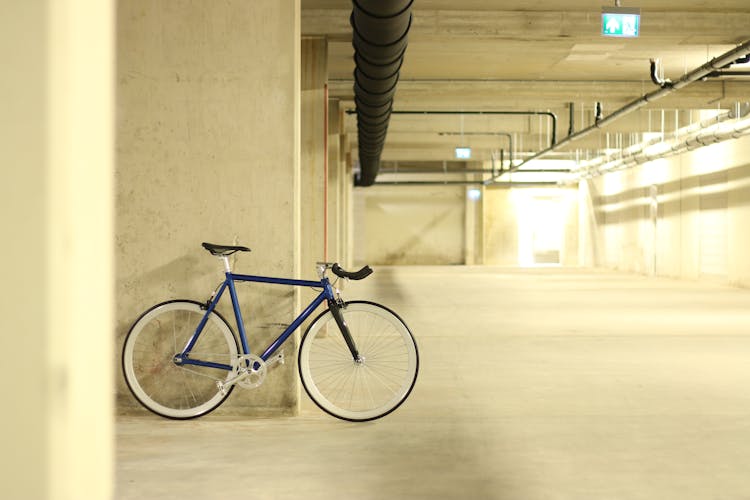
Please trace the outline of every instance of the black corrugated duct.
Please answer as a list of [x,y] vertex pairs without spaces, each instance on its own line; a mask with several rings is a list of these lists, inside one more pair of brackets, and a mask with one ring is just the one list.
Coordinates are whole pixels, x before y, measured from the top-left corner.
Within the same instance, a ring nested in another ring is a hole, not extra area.
[[353,30],[353,44],[355,51],[354,91],[358,125],[358,142],[360,166],[360,174],[355,180],[355,186],[369,186],[373,184],[378,173],[381,155],[387,131],[400,70],[407,44],[407,37],[411,22],[411,7],[414,0],[353,0],[353,10],[350,20]]

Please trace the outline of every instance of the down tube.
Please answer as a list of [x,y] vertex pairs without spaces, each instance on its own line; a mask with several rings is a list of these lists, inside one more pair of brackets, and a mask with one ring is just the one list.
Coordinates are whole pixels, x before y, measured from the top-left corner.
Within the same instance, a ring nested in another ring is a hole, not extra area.
[[284,343],[287,339],[312,313],[326,298],[326,292],[322,291],[313,301],[295,320],[265,351],[260,357],[265,361]]

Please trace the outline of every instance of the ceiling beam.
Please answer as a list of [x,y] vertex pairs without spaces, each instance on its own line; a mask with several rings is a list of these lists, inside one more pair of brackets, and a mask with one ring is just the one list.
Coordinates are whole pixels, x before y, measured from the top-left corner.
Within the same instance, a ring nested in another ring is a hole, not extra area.
[[[499,11],[421,10],[415,7],[413,23],[409,35],[410,41],[418,42],[423,39],[442,39],[446,37],[491,38],[503,40],[538,41],[566,39],[570,41],[601,41],[600,30],[601,17],[599,10],[585,11]],[[750,23],[750,12],[670,12],[642,11],[641,37],[669,43],[710,44],[730,44],[739,43],[748,35],[747,28]],[[331,40],[351,41],[350,9],[303,9],[301,15],[302,35],[325,35]]]

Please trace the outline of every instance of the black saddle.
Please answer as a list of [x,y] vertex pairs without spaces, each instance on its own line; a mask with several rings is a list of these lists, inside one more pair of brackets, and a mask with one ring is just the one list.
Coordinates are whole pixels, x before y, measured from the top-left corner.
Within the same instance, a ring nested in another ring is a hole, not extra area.
[[248,248],[243,246],[239,246],[221,245],[204,242],[203,241],[202,246],[207,250],[214,256],[227,256],[239,251],[246,252],[252,251]]

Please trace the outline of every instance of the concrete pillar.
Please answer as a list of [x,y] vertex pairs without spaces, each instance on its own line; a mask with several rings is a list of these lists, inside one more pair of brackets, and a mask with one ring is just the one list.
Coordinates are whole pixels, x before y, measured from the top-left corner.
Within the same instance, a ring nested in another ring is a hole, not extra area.
[[328,250],[327,260],[343,263],[344,254],[342,240],[344,189],[344,165],[341,159],[341,143],[340,139],[342,119],[338,99],[333,99],[328,102],[328,138],[327,142],[328,148],[328,205],[327,209],[328,240],[327,246]]
[[468,193],[470,188],[467,188],[467,195],[465,201],[465,212],[464,235],[464,265],[472,265],[476,264],[475,253],[476,227],[476,209],[475,209],[477,201],[471,198]]
[[[354,198],[353,173],[351,147],[348,135],[343,133],[340,137],[340,148],[342,156],[344,180],[342,184],[343,194],[344,199],[343,204],[343,217],[342,226],[344,255],[343,262],[345,262],[347,267],[354,267],[354,229],[353,225],[354,217]],[[342,119],[342,130],[346,129]]]
[[[466,187],[465,206],[464,245],[464,263],[467,265],[481,265],[483,262],[482,248],[483,234],[483,226],[482,219],[485,194],[485,188],[481,185],[470,185]],[[469,168],[475,169],[488,168],[491,162],[473,162],[466,166]],[[465,174],[465,180],[470,181],[478,181],[482,180],[482,175],[478,174]]]
[[326,143],[328,134],[326,122],[328,108],[326,92],[327,72],[327,41],[322,38],[304,38],[301,43],[302,70],[301,97],[302,138],[301,161],[302,204],[301,235],[302,248],[301,255],[302,277],[315,279],[315,262],[325,260],[329,251],[328,246],[328,235],[331,231],[327,218],[328,209],[326,200],[332,194],[328,188]]
[[[237,255],[232,264],[238,272],[285,277],[298,276],[300,251],[300,9],[299,0],[256,0],[252,2],[179,2],[144,0],[118,2],[117,139],[117,316],[118,349],[132,322],[151,304],[174,298],[206,300],[223,276],[222,264],[201,248],[201,242],[247,245],[253,253]],[[288,287],[256,284],[238,287],[251,352],[261,352],[280,332],[280,324],[290,323],[299,307],[296,291]],[[263,386],[255,390],[236,390],[219,411],[247,415],[295,413],[299,391],[293,362],[272,369]],[[121,411],[137,411],[138,407],[118,373],[118,406]],[[228,299],[219,310],[236,329]],[[293,341],[282,350],[293,359],[295,350]]]
[[329,260],[338,262],[344,267],[352,267],[350,240],[351,229],[349,225],[351,210],[351,197],[353,186],[351,168],[347,161],[348,156],[347,152],[348,144],[345,131],[345,110],[341,107],[340,100],[330,100],[329,105],[329,137],[328,141],[329,149],[329,206],[328,210],[329,218]]
[[579,246],[578,259],[578,267],[595,267],[598,260],[598,242],[599,236],[598,231],[599,227],[596,221],[593,198],[595,194],[593,183],[590,179],[581,179],[578,185],[578,242]]
[[5,406],[1,436],[2,498],[49,499],[111,498],[113,478],[112,352],[112,291],[113,75],[113,2],[105,0],[30,0],[22,2],[5,2],[0,10],[0,55],[5,70],[0,89],[3,101],[3,118],[0,122],[0,152],[5,176],[0,192],[5,209],[0,212],[0,225],[4,233],[0,311],[3,323],[0,344],[3,353],[1,390]]
[[517,216],[517,211],[514,205],[510,189],[494,187],[490,187],[484,190],[483,217],[483,247],[484,265],[518,266],[519,260]]

